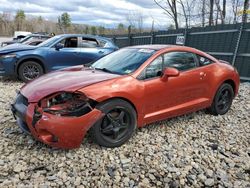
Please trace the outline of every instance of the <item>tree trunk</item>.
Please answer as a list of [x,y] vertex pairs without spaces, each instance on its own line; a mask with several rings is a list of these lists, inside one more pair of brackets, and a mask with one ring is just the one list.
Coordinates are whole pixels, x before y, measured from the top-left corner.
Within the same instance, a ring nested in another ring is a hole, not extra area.
[[[188,28],[189,27],[188,24],[188,16],[186,12],[185,7],[182,1],[180,0],[179,2],[182,8],[183,14],[184,14],[185,22],[185,27]],[[188,2],[187,1],[187,3],[188,3]]]
[[202,0],[202,27],[206,26],[205,25],[205,0]]
[[232,0],[232,4],[233,14],[233,23],[236,24],[237,22],[237,14],[239,6],[239,0]]
[[217,8],[216,14],[215,25],[218,25],[218,19],[219,15],[218,17],[219,13],[219,10]]
[[247,12],[246,11],[248,10],[249,6],[249,0],[245,0],[244,3],[244,7],[243,11],[242,22],[245,23],[247,22]]
[[223,8],[222,12],[223,18],[225,21],[226,13],[226,0],[223,0]]
[[178,23],[178,18],[176,5],[176,1],[174,0],[172,0],[173,11],[174,15],[174,20],[176,29],[178,29],[179,28]]
[[213,25],[213,14],[214,4],[214,0],[210,0],[210,11],[209,15],[210,13],[209,18],[209,26]]

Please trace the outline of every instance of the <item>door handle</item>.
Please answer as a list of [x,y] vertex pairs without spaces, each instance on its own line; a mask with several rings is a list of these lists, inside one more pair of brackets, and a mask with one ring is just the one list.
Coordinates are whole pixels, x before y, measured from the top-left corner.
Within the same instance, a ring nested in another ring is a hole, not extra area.
[[206,78],[206,73],[204,72],[200,72],[200,77],[201,81],[205,76]]
[[200,76],[205,77],[206,75],[206,73],[204,72],[200,72]]
[[104,51],[100,51],[97,53],[102,54],[104,53]]

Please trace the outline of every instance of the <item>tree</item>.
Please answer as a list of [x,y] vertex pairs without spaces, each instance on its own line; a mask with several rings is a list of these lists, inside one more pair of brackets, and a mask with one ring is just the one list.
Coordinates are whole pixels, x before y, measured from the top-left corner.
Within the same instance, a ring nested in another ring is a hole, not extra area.
[[119,23],[117,26],[117,30],[118,34],[124,34],[126,30],[125,26],[123,25],[125,24]]
[[249,7],[249,0],[245,0],[244,3],[243,14],[242,18],[242,22],[245,23],[247,22],[247,14],[248,16],[247,11]]
[[225,21],[226,15],[226,0],[223,0],[223,5],[222,16]]
[[210,0],[210,5],[209,18],[209,26],[213,25],[213,18],[214,4],[214,0]]
[[172,24],[171,24],[166,28],[169,30],[174,30],[175,28],[176,27]]
[[238,18],[237,14],[240,7],[240,0],[231,0],[232,7],[233,13],[233,22],[234,24],[237,23],[237,16]]
[[206,5],[205,0],[202,0],[202,15],[201,13],[202,19],[202,27],[206,26],[205,25],[205,15]]
[[95,26],[91,26],[90,31],[91,29],[91,34],[94,35],[98,34],[97,33],[97,30]]
[[37,31],[41,32],[45,30],[44,27],[44,20],[42,16],[39,16],[35,21],[35,23],[37,23],[35,26],[35,31]]
[[98,29],[98,34],[100,35],[104,35],[105,34],[105,30],[106,30],[104,26],[99,26]]
[[154,0],[155,4],[161,8],[162,9],[163,9],[165,14],[168,15],[174,22],[176,30],[177,29],[179,28],[178,19],[178,15],[176,3],[176,0]]
[[12,35],[15,29],[15,23],[13,22],[11,13],[6,12],[2,12],[4,13],[0,14],[0,34],[9,36]]
[[188,1],[184,0],[186,1],[181,0],[177,0],[177,3],[181,5],[182,10],[183,14],[179,13],[178,13],[179,15],[184,17],[185,21],[185,25],[187,29],[188,28],[190,27],[190,22],[192,17],[194,17],[194,15],[192,15],[192,12],[194,8],[196,1],[197,0],[190,0]]
[[137,30],[141,33],[143,30],[143,25],[144,21],[143,17],[144,17],[142,12],[138,11],[130,11],[128,15],[127,16],[127,21],[131,27],[132,28],[139,29]]
[[26,16],[25,17],[25,12],[22,10],[18,10],[16,13],[15,19],[16,29],[18,30],[22,30],[23,28],[23,24],[25,20]]
[[66,12],[62,14],[62,15],[58,17],[58,23],[59,27],[64,33],[68,31],[67,30],[71,25],[71,20],[70,15]]
[[38,23],[43,23],[43,17],[41,16],[39,16],[37,20],[38,20]]
[[119,23],[117,27],[118,30],[124,30],[125,28],[124,24],[120,23]]
[[86,25],[84,33],[87,34],[89,33],[89,27],[87,26]]
[[220,2],[220,0],[215,0],[215,2],[217,9],[216,24],[217,26],[218,22],[218,15],[220,15],[221,20],[221,24],[224,24],[225,20],[226,12],[226,2],[227,1],[223,0],[223,9],[221,9]]

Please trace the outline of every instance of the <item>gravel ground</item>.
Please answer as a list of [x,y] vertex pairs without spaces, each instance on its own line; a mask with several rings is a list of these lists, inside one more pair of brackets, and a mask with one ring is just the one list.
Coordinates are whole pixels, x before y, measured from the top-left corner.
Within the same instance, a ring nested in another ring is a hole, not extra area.
[[225,116],[212,116],[202,111],[184,116],[157,123],[137,130],[133,137],[128,143],[119,148],[111,149],[103,148],[93,143],[88,135],[79,149],[67,151],[50,148],[34,140],[32,137],[22,134],[16,124],[10,112],[10,104],[15,96],[15,90],[19,88],[23,84],[15,81],[1,80],[0,86],[0,187],[98,187],[210,187],[250,187],[250,84],[242,84],[240,88],[240,93],[234,102],[231,110]]

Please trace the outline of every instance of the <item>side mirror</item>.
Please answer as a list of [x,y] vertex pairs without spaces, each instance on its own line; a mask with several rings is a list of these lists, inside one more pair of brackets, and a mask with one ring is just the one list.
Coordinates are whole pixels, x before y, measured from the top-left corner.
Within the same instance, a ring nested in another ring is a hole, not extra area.
[[175,77],[179,76],[180,72],[175,68],[166,68],[163,72],[163,74],[161,78],[163,81],[169,80],[168,79],[168,77]]
[[58,43],[55,45],[55,49],[58,51],[63,48],[64,48],[64,45],[60,43]]

